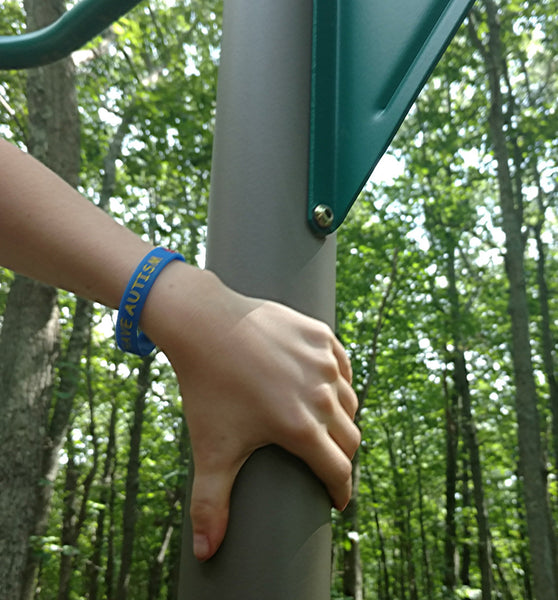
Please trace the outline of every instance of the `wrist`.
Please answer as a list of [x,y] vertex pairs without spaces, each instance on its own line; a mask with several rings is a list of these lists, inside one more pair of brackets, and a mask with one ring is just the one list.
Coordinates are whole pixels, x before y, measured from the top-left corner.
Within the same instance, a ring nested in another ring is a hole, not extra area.
[[224,298],[230,290],[224,285],[214,273],[178,261],[174,261],[166,266],[153,285],[143,309],[140,322],[141,329],[153,342],[170,357],[178,353],[192,355],[203,341],[203,333],[226,304]]
[[128,283],[120,303],[116,325],[116,338],[119,349],[141,356],[146,356],[154,350],[155,345],[144,332],[139,330],[139,324],[145,303],[153,286],[157,279],[168,264],[175,260],[185,262],[184,256],[161,247],[157,247],[152,250],[140,261]]

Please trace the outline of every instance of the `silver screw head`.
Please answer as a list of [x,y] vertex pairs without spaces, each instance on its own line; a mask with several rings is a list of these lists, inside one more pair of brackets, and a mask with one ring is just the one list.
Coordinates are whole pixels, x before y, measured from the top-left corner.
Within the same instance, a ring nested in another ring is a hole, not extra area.
[[333,223],[334,219],[334,215],[333,211],[330,206],[323,204],[319,204],[314,208],[313,213],[313,217],[315,222],[320,228],[325,229],[330,228]]

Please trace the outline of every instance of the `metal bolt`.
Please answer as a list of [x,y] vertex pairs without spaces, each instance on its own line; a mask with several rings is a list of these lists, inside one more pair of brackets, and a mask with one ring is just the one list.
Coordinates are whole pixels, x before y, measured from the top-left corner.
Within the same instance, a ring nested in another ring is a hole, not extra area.
[[319,227],[323,229],[329,229],[333,223],[334,219],[334,214],[332,209],[327,205],[323,204],[319,204],[313,208],[313,216],[314,220]]

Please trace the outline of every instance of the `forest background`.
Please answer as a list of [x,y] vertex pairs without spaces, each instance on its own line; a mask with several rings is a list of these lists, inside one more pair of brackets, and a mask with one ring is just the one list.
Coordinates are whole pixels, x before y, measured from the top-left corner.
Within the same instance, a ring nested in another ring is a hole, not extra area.
[[[355,492],[346,512],[333,514],[332,599],[429,600],[459,598],[553,600],[558,598],[556,525],[558,516],[557,254],[558,130],[558,6],[549,0],[479,0],[418,99],[388,152],[391,175],[371,180],[338,236],[338,333],[353,360],[363,441],[355,462]],[[115,350],[112,311],[0,270],[0,600],[159,600],[176,598],[184,488],[190,465],[187,437],[172,369],[161,355],[140,360]],[[183,252],[191,262],[203,261],[222,6],[217,0],[152,0],[144,2],[70,59],[29,72],[0,72],[0,134],[38,157],[115,218],[154,242]],[[0,34],[16,34],[51,22],[71,4],[60,0],[0,0]]]

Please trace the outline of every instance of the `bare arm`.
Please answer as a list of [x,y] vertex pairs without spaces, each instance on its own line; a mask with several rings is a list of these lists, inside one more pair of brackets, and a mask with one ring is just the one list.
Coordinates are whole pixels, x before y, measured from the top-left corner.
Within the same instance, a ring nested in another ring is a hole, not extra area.
[[97,208],[40,163],[5,141],[0,139],[0,264],[20,273],[58,287],[73,291],[86,298],[93,299],[113,308],[117,307],[127,281],[140,260],[152,247]]
[[[191,506],[195,555],[206,560],[218,549],[226,530],[232,484],[243,463],[255,449],[270,444],[278,444],[306,461],[326,486],[336,506],[343,509],[351,495],[351,461],[361,437],[353,421],[358,402],[351,386],[351,366],[340,344],[326,325],[273,302],[245,297],[225,287],[214,274],[174,260],[161,272],[150,293],[142,313],[141,328],[167,355],[177,375],[191,437],[196,471]],[[0,263],[20,273],[116,308],[132,272],[153,246],[118,224],[35,160],[0,139]]]

